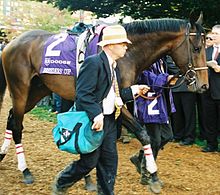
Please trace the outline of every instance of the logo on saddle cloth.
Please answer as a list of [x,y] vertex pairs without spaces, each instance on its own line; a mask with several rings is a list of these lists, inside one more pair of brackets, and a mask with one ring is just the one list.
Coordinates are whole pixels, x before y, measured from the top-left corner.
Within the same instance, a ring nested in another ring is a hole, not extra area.
[[[40,74],[44,74],[44,73],[48,74],[67,75],[76,76],[81,64],[85,58],[91,55],[96,54],[98,49],[97,44],[101,31],[97,32],[94,28],[89,29],[79,36],[75,35],[71,35],[67,33],[62,33],[49,37],[45,44],[44,49],[42,60],[42,65],[40,69]],[[82,51],[84,55],[82,59]],[[80,58],[80,63],[78,62]]]

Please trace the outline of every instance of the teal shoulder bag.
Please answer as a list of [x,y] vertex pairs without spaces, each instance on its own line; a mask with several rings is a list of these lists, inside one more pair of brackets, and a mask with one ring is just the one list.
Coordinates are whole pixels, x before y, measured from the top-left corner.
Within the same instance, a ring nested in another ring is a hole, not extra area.
[[84,154],[93,152],[95,150],[101,145],[103,138],[104,131],[96,131],[91,128],[92,124],[92,123],[88,117],[87,113],[84,111],[76,111],[74,107],[73,107],[67,112],[61,113],[57,115],[57,125],[52,129],[54,141],[60,150],[75,154]]

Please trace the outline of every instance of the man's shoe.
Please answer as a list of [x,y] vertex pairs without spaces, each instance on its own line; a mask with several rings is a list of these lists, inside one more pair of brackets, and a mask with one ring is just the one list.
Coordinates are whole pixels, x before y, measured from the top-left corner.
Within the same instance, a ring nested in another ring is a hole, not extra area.
[[128,136],[122,136],[122,143],[125,144],[130,143],[130,137]]
[[185,141],[181,141],[180,140],[179,145],[183,146],[187,146],[195,144],[194,143],[194,141],[193,141],[183,140]]
[[140,163],[139,159],[137,155],[134,155],[130,157],[130,160],[134,165],[135,166],[138,173],[141,174],[141,161]]
[[92,180],[90,175],[88,175],[84,177],[85,181],[85,189],[90,192],[97,191],[97,187],[96,184],[94,184]]
[[182,139],[174,138],[170,141],[174,143],[179,143],[181,140]]
[[67,195],[67,192],[68,188],[58,188],[55,182],[52,184],[52,195]]
[[59,172],[60,173],[56,176],[52,185],[52,195],[67,195],[68,187],[64,188],[58,188],[57,183],[58,185],[58,180],[59,176],[62,172],[63,171]]
[[208,146],[207,146],[203,148],[202,151],[203,152],[217,152],[218,150],[219,149],[214,147]]

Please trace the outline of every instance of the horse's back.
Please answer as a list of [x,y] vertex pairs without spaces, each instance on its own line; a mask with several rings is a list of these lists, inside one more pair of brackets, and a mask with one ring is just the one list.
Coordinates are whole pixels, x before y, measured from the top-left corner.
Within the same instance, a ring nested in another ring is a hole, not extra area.
[[19,36],[10,42],[4,49],[2,56],[3,65],[4,65],[6,69],[21,66],[23,65],[28,66],[33,66],[29,68],[35,69],[37,73],[38,72],[41,65],[41,61],[44,43],[52,34],[52,33],[46,31],[40,30],[34,30],[23,33]]

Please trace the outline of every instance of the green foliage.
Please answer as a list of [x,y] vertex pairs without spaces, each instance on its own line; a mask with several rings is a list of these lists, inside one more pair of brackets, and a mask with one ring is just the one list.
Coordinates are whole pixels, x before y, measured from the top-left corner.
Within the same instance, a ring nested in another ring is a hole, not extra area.
[[51,122],[56,123],[57,121],[56,117],[57,115],[49,111],[50,109],[50,107],[42,106],[44,107],[36,107],[30,111],[30,115],[31,114],[35,116],[41,120],[46,121],[47,121]]
[[48,0],[48,2],[52,3],[61,10],[66,8],[67,9],[70,11],[76,11],[81,9],[86,11],[90,11],[94,12],[97,16],[98,17],[106,17],[113,14],[118,13],[119,13],[123,1],[109,0],[91,0],[88,4],[88,0],[73,0],[75,1],[69,0]]
[[75,22],[71,16],[70,12],[69,12],[65,9],[64,8],[61,12],[58,8],[54,8],[53,4],[48,4],[39,2],[31,1],[17,1],[15,2],[19,4],[13,10],[10,14],[10,16],[2,16],[1,21],[3,21],[3,24],[7,27],[5,30],[8,35],[9,39],[20,34],[25,31],[35,29],[40,29],[45,30],[56,33],[60,31],[62,29],[61,28],[69,26],[75,23]]
[[203,10],[205,24],[208,28],[215,24],[220,23],[219,2],[215,0],[165,0],[167,1],[161,0],[153,0],[149,1],[141,0],[96,0],[91,0],[88,4],[88,0],[48,0],[48,2],[52,3],[60,9],[66,8],[69,10],[75,11],[80,9],[94,12],[98,17],[105,17],[114,14],[119,13],[123,16],[130,16],[135,19],[158,18],[163,18],[167,17],[188,19],[190,13],[193,9],[199,12]]

